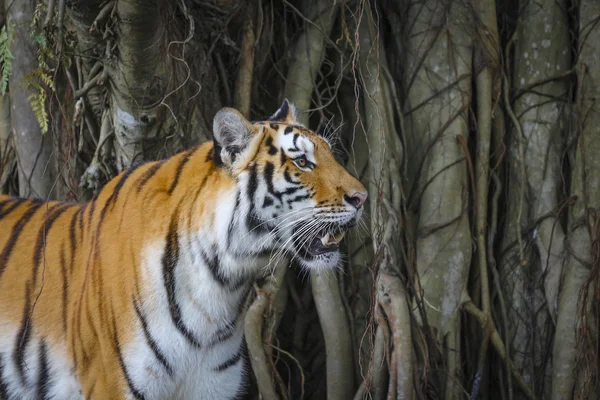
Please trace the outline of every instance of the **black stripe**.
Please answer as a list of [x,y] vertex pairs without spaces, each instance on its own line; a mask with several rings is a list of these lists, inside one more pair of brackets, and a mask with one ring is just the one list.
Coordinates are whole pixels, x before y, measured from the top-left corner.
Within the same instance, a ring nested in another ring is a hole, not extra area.
[[208,347],[211,347],[232,337],[235,331],[237,323],[237,320],[234,319],[233,321],[229,321],[225,326],[217,330],[217,331],[213,336],[209,343]]
[[48,393],[49,379],[49,369],[48,364],[46,344],[43,338],[39,346],[38,361],[39,365],[38,368],[39,370],[37,386],[37,400],[45,400],[49,399]]
[[289,169],[286,167],[284,171],[284,178],[287,182],[295,185],[299,185],[301,183],[298,181],[293,180],[293,179],[289,173]]
[[274,169],[274,164],[270,162],[267,162],[265,166],[264,174],[267,185],[267,189],[269,193],[270,193],[274,196],[279,200],[281,201],[282,194],[278,192],[274,189],[273,181]]
[[285,133],[286,135],[292,132],[293,132],[294,127],[292,126],[287,126],[284,131],[284,135]]
[[248,182],[247,193],[248,198],[252,203],[254,200],[254,195],[258,187],[257,167],[254,163],[250,168],[250,174]]
[[276,148],[273,144],[273,138],[270,136],[266,138],[265,145],[269,148],[268,150],[268,154],[271,155],[276,155],[278,151],[277,146]]
[[125,364],[123,358],[119,341],[115,317],[113,312],[112,318],[113,322],[113,328],[114,332],[113,334],[113,338],[115,345],[115,349],[118,355],[120,366],[130,391],[136,399],[141,400],[145,399],[144,395],[140,392],[137,389],[134,385],[129,375]]
[[10,213],[15,210],[18,206],[24,202],[24,199],[10,199],[3,203],[4,204],[8,204],[13,203],[9,206],[4,209],[4,207],[0,213],[0,218],[2,218]]
[[84,219],[85,205],[82,205],[81,208],[78,213],[79,213],[78,218],[79,221],[78,222],[79,227],[80,237],[83,237],[84,229]]
[[271,196],[267,195],[265,195],[263,203],[262,208],[266,208],[274,204],[274,202]]
[[234,355],[226,361],[215,368],[216,373],[217,372],[221,372],[238,363],[238,362],[241,358],[242,355],[241,346]]
[[[256,391],[251,389],[256,387],[254,380],[248,379],[245,373],[242,377],[242,381],[239,386],[233,399],[231,400],[240,400],[248,398],[247,394]],[[250,369],[247,347],[247,342],[243,336],[242,341],[240,348],[240,354],[243,360],[244,364],[242,368],[245,372]]]
[[148,343],[148,345],[155,355],[158,360],[163,366],[169,375],[169,376],[173,376],[173,372],[172,368],[167,361],[165,357],[160,350],[156,342],[149,331],[147,321],[140,308],[138,303],[134,298],[133,302],[136,313],[140,321],[145,336]]
[[[273,163],[267,162],[265,166],[265,170],[264,173],[268,192],[277,198],[281,203],[283,196],[292,194],[302,188],[301,184],[296,186],[287,188],[281,192],[274,190],[273,178],[274,174],[274,168],[275,168]],[[285,178],[285,172],[284,175]]]
[[211,168],[210,172],[205,175],[202,181],[198,187],[197,188],[194,198],[192,202],[192,205],[196,204],[196,202],[199,197],[202,190],[206,184],[209,177],[211,177],[215,171],[215,169]]
[[[103,223],[109,207],[115,203],[123,187],[129,178],[139,165],[137,165],[127,170],[121,177],[112,192],[110,196],[105,203],[101,211],[98,223],[97,222],[93,246],[92,245],[93,258],[89,259],[87,268],[89,269],[89,261],[97,262],[100,255],[100,247],[97,243]],[[90,213],[90,228],[92,220],[91,219],[96,202],[92,202]],[[99,299],[103,299],[102,295]],[[102,315],[102,307],[100,310]],[[101,269],[97,270],[101,272]],[[85,285],[86,280],[84,280]]]
[[205,162],[209,162],[213,160],[214,154],[214,146],[210,148],[205,159]]
[[217,330],[217,331],[209,343],[209,347],[226,340],[232,337],[234,333],[238,323],[240,319],[244,313],[246,300],[251,290],[252,286],[248,285],[247,289],[240,297],[237,305],[236,306],[236,312],[232,320],[228,321],[223,327]]
[[294,151],[299,151],[299,149],[297,147],[297,140],[299,136],[299,134],[298,133],[294,133],[293,138]]
[[[109,207],[115,203],[123,187],[128,180],[131,175],[135,172],[137,168],[144,164],[140,163],[136,163],[125,172],[121,176],[114,188],[111,194],[105,203],[101,211],[100,219],[97,225],[96,238],[98,235],[104,219]],[[90,221],[89,226],[91,227],[92,218],[95,208],[95,201],[91,201],[91,207],[89,213],[89,219]],[[98,246],[93,247],[97,250]]]
[[91,228],[92,219],[93,221],[93,216],[95,209],[95,204],[96,204],[95,200],[93,200],[89,203],[88,204],[89,208],[88,215],[88,230],[90,226]]
[[288,205],[291,205],[292,203],[304,200],[310,199],[311,197],[311,196],[307,194],[305,195],[300,195],[293,198],[289,200],[287,200]]
[[280,192],[281,195],[290,195],[303,188],[302,186],[297,186],[295,187],[290,187],[286,188],[283,192]]
[[283,102],[280,107],[276,112],[276,113],[269,118],[269,121],[285,121],[289,113],[289,104],[286,98]]
[[258,183],[257,168],[255,163],[250,169],[250,176],[248,182],[247,193],[250,203],[249,211],[246,216],[246,225],[249,232],[252,231],[258,233],[263,232],[266,228],[262,223],[256,216],[254,212],[255,208],[255,201],[254,197],[258,187]]
[[[240,296],[235,308],[236,310],[235,314],[231,320],[225,323],[222,327],[217,330],[213,336],[209,341],[208,347],[211,347],[232,337],[237,327],[239,322],[243,315],[245,310],[246,301],[250,292],[251,292],[252,286],[248,285],[244,293]],[[246,280],[246,282],[250,283],[250,280]]]
[[281,153],[281,164],[282,166],[286,163],[287,159],[287,157],[285,152],[282,147],[280,150],[281,151],[280,155]]
[[60,254],[60,259],[62,279],[62,310],[63,328],[63,332],[66,337],[67,329],[67,306],[68,290],[67,269],[64,242],[61,247]]
[[125,184],[129,178],[136,170],[140,165],[135,166],[137,167],[132,167],[125,172],[119,180],[105,204],[101,212],[100,220],[99,224],[100,226],[103,220],[109,206],[116,202],[118,196],[119,196],[120,192]]
[[193,148],[195,149],[191,149],[184,153],[182,160],[177,167],[174,179],[169,189],[168,190],[168,194],[171,195],[175,189],[178,183],[181,174],[183,169],[190,159],[192,153],[197,149]]
[[229,282],[227,278],[222,275],[220,268],[218,254],[215,253],[214,257],[210,258],[208,254],[201,250],[200,252],[203,259],[204,263],[208,268],[211,273],[212,277],[222,286],[226,286]]
[[234,220],[239,206],[241,202],[241,192],[238,191],[236,197],[236,202],[233,210],[231,219],[228,227],[227,242],[227,248],[229,248],[230,244],[231,243],[234,231]]
[[30,317],[30,285],[27,283],[25,293],[25,306],[23,311],[21,325],[16,338],[15,348],[13,354],[13,361],[15,364],[23,386],[27,386],[24,373],[25,363],[24,359],[28,343],[30,339],[32,322]]
[[[69,238],[71,259],[70,260],[69,272],[72,274],[74,269],[77,244],[76,228],[76,222],[79,217],[80,226],[84,218],[81,218],[81,214],[83,213],[83,207],[80,206],[78,210],[74,212],[71,221],[69,229]],[[82,229],[79,230],[82,231]]]
[[175,277],[174,272],[179,260],[178,224],[178,206],[172,217],[168,234],[167,234],[165,250],[162,259],[163,275],[164,283],[168,299],[170,315],[175,326],[180,332],[190,343],[199,348],[201,347],[200,343],[196,340],[192,334],[185,325],[181,318],[181,311],[176,299]]
[[92,385],[87,393],[86,392],[85,399],[90,399],[94,398],[92,396],[94,392],[96,386],[97,380],[94,380],[92,383]]
[[246,215],[246,223],[248,231],[259,234],[263,234],[268,232],[268,228],[267,224],[262,221],[258,218],[256,216],[253,210]]
[[214,165],[218,167],[223,165],[223,162],[221,156],[222,147],[221,146],[216,140],[213,135],[213,161]]
[[141,190],[150,179],[156,174],[160,167],[164,164],[165,160],[161,160],[156,162],[150,167],[148,169],[139,179],[137,183],[136,193],[137,192],[138,194]]
[[29,208],[14,225],[9,238],[3,250],[0,254],[0,279],[4,271],[4,270],[8,264],[9,259],[12,253],[14,247],[24,227],[29,221],[33,216],[38,209],[42,206],[43,202],[32,202]]
[[33,281],[32,288],[36,289],[37,277],[41,257],[42,255],[42,250],[45,249],[47,235],[48,235],[56,219],[70,207],[70,204],[59,203],[47,210],[38,233],[33,259]]
[[4,363],[3,365],[4,354],[0,352],[0,398],[4,400],[9,400],[8,384],[5,382],[4,377]]
[[277,130],[279,129],[279,125],[274,123],[271,123],[270,126],[271,129]]

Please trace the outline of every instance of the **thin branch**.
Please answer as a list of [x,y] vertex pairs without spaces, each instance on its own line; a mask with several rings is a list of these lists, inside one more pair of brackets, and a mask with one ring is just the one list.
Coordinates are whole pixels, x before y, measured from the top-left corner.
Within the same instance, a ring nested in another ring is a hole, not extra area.
[[241,52],[238,73],[236,79],[236,90],[234,94],[234,107],[248,119],[250,116],[250,109],[253,79],[255,44],[256,40],[254,26],[254,8],[251,1],[247,5],[248,10],[248,14],[243,28],[242,39],[240,47]]
[[103,85],[108,77],[108,69],[104,69],[92,78],[87,82],[79,89],[74,92],[74,99],[78,99],[87,94],[90,90],[99,85]]
[[[504,105],[508,115],[517,132],[517,139],[519,156],[520,176],[520,181],[521,185],[519,193],[519,202],[517,216],[517,234],[519,246],[520,262],[525,263],[527,262],[525,258],[521,223],[524,204],[525,193],[527,184],[525,166],[524,143],[525,138],[519,121],[515,114],[509,99],[509,90],[510,86],[509,81],[508,74],[504,72],[503,81],[503,91]],[[507,65],[509,65],[509,57],[510,49],[516,38],[516,32],[508,42],[505,52],[506,53],[505,58]]]

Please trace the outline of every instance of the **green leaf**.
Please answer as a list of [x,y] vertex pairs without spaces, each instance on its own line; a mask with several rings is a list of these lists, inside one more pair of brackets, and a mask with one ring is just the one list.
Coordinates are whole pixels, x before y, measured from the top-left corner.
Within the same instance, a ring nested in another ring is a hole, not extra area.
[[5,96],[8,86],[8,80],[12,70],[12,61],[14,57],[11,52],[10,47],[13,41],[12,34],[13,30],[11,26],[8,30],[5,24],[0,31],[0,93]]

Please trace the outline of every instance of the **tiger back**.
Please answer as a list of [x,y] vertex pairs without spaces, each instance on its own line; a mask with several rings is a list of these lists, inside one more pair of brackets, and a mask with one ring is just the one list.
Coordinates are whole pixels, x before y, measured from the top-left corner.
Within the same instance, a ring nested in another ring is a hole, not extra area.
[[293,107],[286,101],[268,121],[250,123],[238,111],[226,108],[218,112],[214,120],[212,141],[161,161],[150,162],[123,172],[108,183],[94,200],[84,204],[32,200],[0,196],[0,399],[223,399],[239,397],[245,390],[248,372],[244,360],[243,321],[246,300],[255,278],[281,260],[294,259],[307,270],[333,269],[340,263],[339,244],[345,231],[357,223],[367,197],[365,188],[334,160],[329,142],[296,122]]

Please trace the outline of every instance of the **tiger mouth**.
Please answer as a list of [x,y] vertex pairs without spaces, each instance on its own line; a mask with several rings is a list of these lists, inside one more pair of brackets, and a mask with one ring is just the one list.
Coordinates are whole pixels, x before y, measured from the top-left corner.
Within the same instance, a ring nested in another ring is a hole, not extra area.
[[345,235],[345,231],[339,231],[335,233],[326,233],[323,235],[315,237],[305,248],[306,252],[310,254],[311,256],[315,256],[332,252],[339,250],[339,245],[341,241]]

